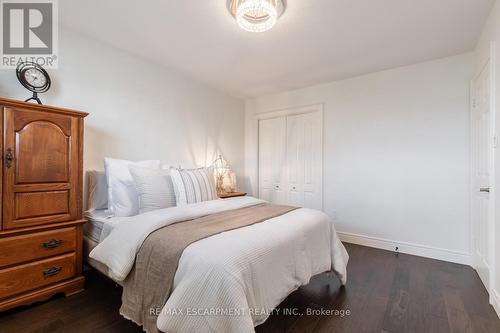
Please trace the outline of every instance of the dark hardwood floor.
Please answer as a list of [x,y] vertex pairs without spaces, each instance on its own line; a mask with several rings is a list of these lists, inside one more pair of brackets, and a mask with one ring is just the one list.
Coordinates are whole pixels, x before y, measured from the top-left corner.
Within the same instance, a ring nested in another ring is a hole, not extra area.
[[[259,333],[306,332],[331,332],[390,332],[394,333],[411,332],[500,332],[500,322],[493,309],[488,303],[488,296],[475,271],[466,266],[380,250],[354,245],[346,244],[350,257],[348,269],[348,285],[342,289],[337,278],[330,274],[322,274],[314,278],[309,285],[293,293],[279,307],[280,313],[271,317],[255,330]],[[87,273],[88,282],[85,292],[68,298],[59,297],[37,305],[15,309],[0,314],[0,333],[20,332],[27,333],[58,333],[62,332],[79,333],[89,332],[98,333],[141,333],[142,329],[119,315],[121,289],[92,271]],[[344,317],[339,313],[323,314],[311,313],[313,311],[344,310]],[[289,313],[284,316],[285,308]]]

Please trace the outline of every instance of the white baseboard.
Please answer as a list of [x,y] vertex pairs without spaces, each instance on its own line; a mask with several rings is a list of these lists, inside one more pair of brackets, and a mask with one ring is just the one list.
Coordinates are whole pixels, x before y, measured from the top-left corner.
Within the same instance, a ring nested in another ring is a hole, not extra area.
[[500,294],[495,290],[497,289],[492,289],[491,291],[490,302],[495,310],[498,316],[500,317]]
[[341,240],[350,243],[376,248],[393,251],[398,247],[398,252],[408,254],[440,260],[472,266],[472,259],[470,253],[445,249],[429,246],[398,241],[356,234],[345,232],[337,232]]

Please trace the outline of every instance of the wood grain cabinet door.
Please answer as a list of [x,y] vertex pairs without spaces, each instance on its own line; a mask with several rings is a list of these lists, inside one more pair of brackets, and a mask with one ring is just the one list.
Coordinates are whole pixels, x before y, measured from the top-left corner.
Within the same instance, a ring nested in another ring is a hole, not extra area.
[[3,229],[9,229],[74,220],[78,218],[79,196],[77,192],[79,179],[79,118],[71,116],[13,108],[4,108],[4,142],[3,153],[4,189],[3,194]]

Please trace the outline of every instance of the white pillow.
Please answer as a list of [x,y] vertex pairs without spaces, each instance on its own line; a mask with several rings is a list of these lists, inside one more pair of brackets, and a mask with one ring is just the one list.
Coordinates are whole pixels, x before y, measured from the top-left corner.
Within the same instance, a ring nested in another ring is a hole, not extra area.
[[133,178],[138,195],[139,201],[139,212],[142,213],[163,208],[174,207],[176,204],[174,189],[169,170],[145,168],[134,165],[130,165],[129,170]]
[[194,203],[211,200],[214,200],[218,198],[215,187],[215,183],[212,168],[187,169],[185,170],[172,168],[170,173],[174,186],[177,206],[181,206]]
[[141,166],[155,169],[159,169],[160,165],[160,160],[152,160],[136,162],[109,158],[105,158],[105,167],[108,189],[108,212],[115,216],[123,217],[128,216],[133,216],[139,214],[139,204],[138,195],[131,175],[128,168],[131,165]]
[[103,171],[91,170],[87,171],[88,197],[88,201],[87,205],[89,211],[105,209],[109,208],[108,207],[108,189],[106,177],[106,173]]

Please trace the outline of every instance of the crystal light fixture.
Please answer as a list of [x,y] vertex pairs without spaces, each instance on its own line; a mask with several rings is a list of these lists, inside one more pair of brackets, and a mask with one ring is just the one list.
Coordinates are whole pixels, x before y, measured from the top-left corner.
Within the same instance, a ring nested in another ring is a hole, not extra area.
[[272,28],[276,23],[279,17],[283,12],[285,8],[285,0],[228,0],[228,9],[235,18],[239,26],[243,29],[250,32],[263,32]]

